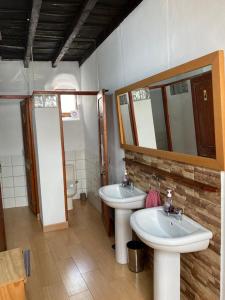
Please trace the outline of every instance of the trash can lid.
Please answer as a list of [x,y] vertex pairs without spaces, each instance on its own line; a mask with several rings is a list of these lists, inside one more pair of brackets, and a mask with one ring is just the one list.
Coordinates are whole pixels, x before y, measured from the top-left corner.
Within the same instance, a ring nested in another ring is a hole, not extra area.
[[145,244],[144,243],[140,241],[132,240],[133,241],[129,241],[127,244],[127,247],[130,249],[136,250],[137,249],[141,249],[145,247]]

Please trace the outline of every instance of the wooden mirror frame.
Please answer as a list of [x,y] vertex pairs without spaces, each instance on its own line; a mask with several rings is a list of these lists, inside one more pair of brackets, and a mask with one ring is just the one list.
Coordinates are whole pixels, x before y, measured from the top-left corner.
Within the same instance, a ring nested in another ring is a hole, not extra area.
[[[219,50],[199,58],[170,69],[137,82],[117,90],[115,91],[119,126],[119,132],[121,148],[134,152],[156,157],[173,160],[185,163],[217,170],[225,170],[225,160],[224,156],[225,142],[225,106],[224,99],[225,101],[224,74],[224,54],[223,50]],[[208,65],[212,66],[213,103],[214,113],[216,153],[216,159],[215,159],[169,151],[147,148],[134,145],[129,145],[125,143],[125,137],[121,112],[120,107],[119,95],[126,93],[129,93],[133,90],[151,85],[157,82],[165,80],[175,76],[208,66]]]

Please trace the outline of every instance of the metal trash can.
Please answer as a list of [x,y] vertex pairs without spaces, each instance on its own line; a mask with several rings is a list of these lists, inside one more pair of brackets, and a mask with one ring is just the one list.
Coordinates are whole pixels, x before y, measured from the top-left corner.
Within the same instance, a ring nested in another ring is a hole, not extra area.
[[140,272],[144,270],[144,252],[145,244],[140,241],[138,241],[132,240],[127,243],[128,259],[128,266],[129,270],[136,273]]
[[80,200],[84,201],[88,199],[87,198],[86,193],[80,193]]

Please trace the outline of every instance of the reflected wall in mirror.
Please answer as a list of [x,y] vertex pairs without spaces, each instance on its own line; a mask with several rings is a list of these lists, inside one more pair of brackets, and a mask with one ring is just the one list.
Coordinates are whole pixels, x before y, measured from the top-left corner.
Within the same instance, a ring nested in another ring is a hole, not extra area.
[[136,124],[138,143],[139,146],[148,148],[168,150],[168,143],[167,139],[165,119],[163,103],[162,90],[159,88],[152,88],[154,89],[146,88],[142,88],[144,89],[135,90],[131,92],[134,110],[134,120]]
[[[143,153],[148,153],[147,149],[151,149],[151,155],[166,157],[166,152],[172,158],[181,161],[185,161],[185,158],[199,165],[206,163],[218,169],[218,164],[214,162],[219,160],[224,165],[224,159],[220,156],[223,151],[223,143],[222,122],[224,122],[224,116],[222,112],[224,89],[223,81],[224,77],[223,56],[223,51],[216,51],[206,56],[148,78],[117,91],[117,105],[119,100],[118,110],[121,144],[123,148]],[[203,159],[195,160],[195,156],[210,159],[209,161]]]
[[131,92],[134,110],[134,120],[136,124],[138,141],[138,146],[156,149],[173,151],[183,153],[208,157],[215,158],[215,145],[214,124],[213,107],[212,80],[211,65],[200,69],[182,74],[165,81],[155,83],[149,87],[136,90]]
[[134,132],[132,128],[132,115],[130,102],[130,98],[128,93],[126,93],[124,94],[119,96],[120,106],[121,116],[123,124],[123,127],[125,138],[126,143],[129,144],[133,145],[134,143]]

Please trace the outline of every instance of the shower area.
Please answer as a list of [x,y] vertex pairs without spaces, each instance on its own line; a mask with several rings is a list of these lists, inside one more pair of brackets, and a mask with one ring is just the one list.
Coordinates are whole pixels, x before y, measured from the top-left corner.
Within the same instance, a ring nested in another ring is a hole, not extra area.
[[84,138],[83,123],[81,109],[81,100],[79,96],[62,94],[60,95],[61,103],[61,114],[63,126],[64,140],[64,144],[66,172],[67,194],[67,204],[68,210],[73,209],[73,203],[76,199],[80,199],[80,193],[87,193],[86,186],[86,181],[85,158],[85,147]]

